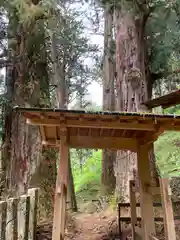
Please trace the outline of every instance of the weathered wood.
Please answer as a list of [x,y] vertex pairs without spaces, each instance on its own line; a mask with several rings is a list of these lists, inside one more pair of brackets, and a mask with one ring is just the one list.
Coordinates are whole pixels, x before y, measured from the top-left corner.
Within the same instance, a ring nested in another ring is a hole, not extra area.
[[1,240],[6,240],[6,227],[7,211],[7,202],[5,201],[1,201],[0,204],[0,240],[3,239]]
[[133,190],[134,181],[129,181],[129,185],[130,197],[130,204],[131,216],[132,232],[132,240],[135,240],[135,225],[137,224],[137,220],[136,205],[136,199],[135,192]]
[[67,190],[68,172],[68,165],[69,149],[67,141],[67,131],[65,130],[62,134],[60,149],[60,158],[56,183],[55,199],[54,208],[53,230],[52,235],[52,240],[63,240],[64,238],[65,231],[66,205]]
[[17,198],[11,198],[7,200],[7,212],[6,229],[6,239],[9,240],[17,240],[17,202],[18,204]]
[[20,196],[18,203],[17,215],[18,219],[17,227],[18,231],[18,240],[24,240],[28,239],[29,227],[29,219],[30,201],[30,197],[26,195],[21,195],[23,196]]
[[168,191],[169,187],[169,184],[168,179],[159,179],[161,191],[161,196],[163,209],[164,215],[164,222],[165,236],[167,240],[176,240],[176,237],[175,226],[173,212],[171,198],[171,194],[170,196]]
[[36,234],[37,218],[37,214],[38,198],[38,191],[40,191],[36,188],[33,188],[28,190],[28,196],[30,197],[30,201],[29,218],[29,233],[28,240],[35,240],[36,238]]
[[149,193],[144,190],[146,190],[146,186],[147,184],[151,185],[151,179],[149,161],[149,147],[146,145],[142,146],[139,146],[139,148],[137,154],[138,175],[139,179],[139,183],[140,201],[141,206],[142,226],[142,239],[145,240],[149,240],[149,236],[155,234],[155,228],[153,207],[153,203],[152,194]]

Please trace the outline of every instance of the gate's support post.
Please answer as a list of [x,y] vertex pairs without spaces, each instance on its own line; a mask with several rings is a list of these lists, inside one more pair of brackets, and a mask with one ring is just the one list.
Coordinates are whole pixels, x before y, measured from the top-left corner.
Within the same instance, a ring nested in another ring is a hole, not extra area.
[[140,201],[141,212],[142,224],[142,239],[145,240],[149,240],[149,236],[154,235],[155,233],[154,213],[153,210],[153,201],[152,194],[147,191],[147,186],[151,186],[151,179],[149,161],[149,149],[148,145],[139,146],[141,145],[138,146],[137,157],[138,175],[139,179],[139,183]]
[[56,183],[55,197],[54,206],[54,214],[53,225],[52,240],[64,240],[65,229],[66,211],[66,203],[67,191],[68,171],[68,161],[69,149],[67,139],[67,129],[63,129],[61,132],[60,151],[60,158],[58,168]]
[[135,240],[135,225],[137,224],[137,220],[136,205],[136,198],[135,193],[133,188],[134,184],[134,181],[132,180],[129,181],[130,198],[130,206],[131,216],[132,232],[132,240]]
[[176,236],[175,227],[173,211],[171,198],[171,194],[169,192],[169,184],[168,179],[159,179],[161,192],[161,198],[163,210],[164,216],[164,220],[165,238],[168,240],[176,240]]

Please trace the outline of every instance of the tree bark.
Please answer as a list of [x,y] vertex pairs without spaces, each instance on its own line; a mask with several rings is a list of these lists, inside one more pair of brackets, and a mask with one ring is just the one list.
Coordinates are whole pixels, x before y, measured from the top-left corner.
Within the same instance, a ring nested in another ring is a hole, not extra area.
[[72,171],[71,165],[70,152],[69,154],[69,171],[68,175],[69,173],[68,189],[67,198],[68,196],[68,201],[70,204],[70,210],[74,212],[77,212],[78,208],[77,207],[76,197],[75,193],[74,182]]
[[[146,107],[141,105],[141,103],[148,100],[150,94],[148,94],[148,81],[146,77],[145,68],[145,50],[146,44],[144,36],[145,24],[146,18],[143,14],[136,20],[131,11],[128,12],[122,5],[121,9],[117,9],[115,21],[117,34],[116,39],[116,65],[117,77],[116,81],[117,103],[117,110],[128,112],[138,112],[147,111]],[[116,190],[119,194],[125,200],[129,199],[129,180],[133,179],[134,174],[137,168],[137,160],[136,154],[129,151],[118,151],[117,155],[116,164]],[[154,175],[153,167],[154,165],[154,156],[151,152],[150,155],[151,169]]]
[[[58,58],[56,48],[58,46],[56,37],[54,33],[52,33],[52,51],[53,71],[53,85],[56,85],[56,93],[55,91],[56,96],[55,103],[58,108],[62,108],[66,109],[68,100],[67,95],[66,79],[65,77],[66,71],[65,73],[66,63],[65,58],[62,60],[61,65],[57,60]],[[67,193],[68,195],[67,197],[70,203],[70,207],[73,211],[77,211],[77,206],[75,192],[74,188],[74,184],[71,166],[70,155],[69,153],[69,157],[68,172],[69,170],[68,179],[68,189]]]
[[[6,146],[4,150],[4,157],[8,163],[6,169],[6,193],[8,190],[8,195],[18,195],[24,193],[30,185],[32,178],[40,163],[41,157],[41,144],[39,128],[27,125],[24,117],[19,113],[12,111],[12,107],[16,105],[23,107],[32,106],[38,106],[43,103],[43,99],[48,98],[47,92],[48,86],[48,79],[46,59],[46,54],[44,40],[45,39],[44,32],[44,26],[43,22],[32,22],[31,28],[33,25],[33,30],[27,27],[20,23],[17,10],[15,7],[11,14],[9,21],[8,37],[9,41],[8,51],[11,59],[16,58],[20,60],[12,66],[7,66],[7,75],[6,80],[8,105],[5,112],[5,132],[4,141]],[[41,87],[45,82],[46,84],[42,91]],[[10,41],[15,38],[15,41]]]
[[[114,56],[113,52],[114,50],[113,39],[113,35],[112,31],[113,27],[113,12],[112,7],[106,6],[105,5],[104,16],[105,21],[104,26],[104,56],[103,77],[103,110],[106,111],[113,111],[115,107],[114,81],[115,70],[114,67]],[[115,151],[107,150],[103,150],[102,153],[102,164],[101,185],[101,190],[103,194],[111,194],[114,192],[116,183],[116,179],[114,173],[114,165],[116,158],[116,153]]]

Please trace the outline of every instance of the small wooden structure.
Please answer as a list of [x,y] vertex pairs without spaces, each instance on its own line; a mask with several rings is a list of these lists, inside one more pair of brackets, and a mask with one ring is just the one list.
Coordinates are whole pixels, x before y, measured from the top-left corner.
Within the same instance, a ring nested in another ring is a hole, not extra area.
[[[153,205],[154,208],[158,208],[156,207],[163,209],[159,212],[161,216],[154,216],[154,221],[160,223],[164,222],[165,224],[164,228],[165,230],[165,235],[167,240],[175,239],[176,234],[175,236],[174,220],[180,220],[180,216],[178,215],[173,216],[172,208],[171,204],[176,207],[176,208],[180,206],[180,201],[175,201],[171,202],[171,190],[168,183],[168,179],[159,179],[160,184],[161,186],[161,191],[163,191],[162,195],[163,197],[161,202],[154,202]],[[125,232],[121,231],[121,223],[125,222],[126,224],[131,222],[132,240],[136,240],[136,233],[138,236],[138,232],[135,231],[138,230],[138,223],[142,222],[141,214],[137,211],[140,206],[140,203],[136,201],[136,198],[135,193],[137,190],[137,188],[135,188],[135,183],[134,179],[129,181],[130,186],[129,191],[130,189],[130,203],[118,203],[118,213],[119,231],[119,235],[121,236],[126,234],[126,236],[128,235],[128,231],[126,230]],[[124,208],[125,211],[126,209],[126,216],[122,216],[121,211]],[[159,195],[159,191],[152,191],[152,195]],[[165,196],[168,201],[164,202]],[[130,215],[128,209],[130,206]],[[160,190],[160,189],[157,188],[156,190]],[[168,220],[165,218],[168,217]],[[166,191],[165,189],[166,186]]]
[[150,109],[160,106],[164,109],[167,108],[168,108],[175,105],[180,104],[180,90],[175,90],[177,91],[174,91],[166,95],[153,99],[143,103],[143,105],[147,106]]
[[34,188],[28,190],[28,194],[15,198],[10,198],[5,201],[0,201],[0,239],[5,240],[14,240],[18,239],[18,240],[22,239],[35,240],[36,238],[36,233],[37,213],[38,193],[38,189]]
[[[104,112],[95,112],[77,111],[57,109],[17,108],[14,110],[21,112],[27,120],[28,124],[40,126],[42,141],[44,145],[56,147],[60,149],[60,153],[59,168],[57,176],[55,197],[53,231],[53,240],[59,240],[64,239],[65,220],[66,210],[66,198],[68,175],[68,154],[69,148],[85,148],[112,149],[119,150],[121,149],[130,150],[137,153],[138,172],[139,182],[140,202],[142,222],[142,240],[149,240],[149,237],[155,235],[155,228],[152,197],[152,193],[155,189],[151,185],[151,178],[149,168],[149,161],[148,154],[153,142],[157,140],[158,136],[165,131],[180,131],[180,116],[170,115],[158,115],[143,113]],[[161,185],[165,218],[168,234],[171,232],[171,240],[175,240],[174,235],[175,231],[169,223],[173,217],[166,184]],[[131,198],[132,209],[136,206]],[[134,214],[132,210],[132,215]]]

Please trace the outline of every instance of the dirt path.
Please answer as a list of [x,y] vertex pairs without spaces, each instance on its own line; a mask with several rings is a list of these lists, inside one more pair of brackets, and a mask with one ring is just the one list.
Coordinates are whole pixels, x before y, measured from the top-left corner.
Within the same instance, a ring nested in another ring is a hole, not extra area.
[[[112,212],[108,211],[106,212],[90,214],[77,214],[68,218],[68,222],[66,232],[66,240],[85,240],[116,239],[113,237],[107,237],[111,232],[113,236],[117,231],[117,217]],[[47,223],[43,223],[38,227],[37,236],[37,240],[51,240],[52,224],[50,223],[45,222]]]

